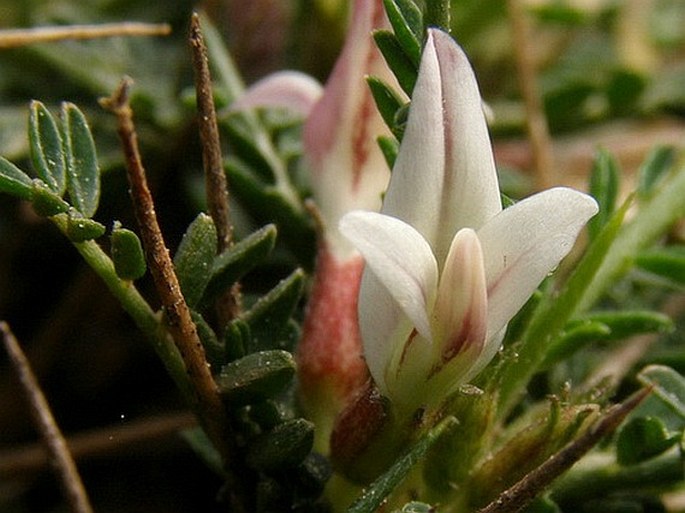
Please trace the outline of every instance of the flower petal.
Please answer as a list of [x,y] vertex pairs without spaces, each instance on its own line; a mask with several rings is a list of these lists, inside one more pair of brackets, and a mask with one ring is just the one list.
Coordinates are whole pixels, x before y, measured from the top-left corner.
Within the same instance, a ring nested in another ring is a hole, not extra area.
[[[402,311],[413,323],[418,333],[428,340],[432,339],[427,311],[433,307],[438,281],[437,266],[429,245],[418,232],[401,220],[373,212],[354,211],[344,216],[340,223],[340,230],[355,246],[365,258],[366,266],[365,273],[372,272],[388,291]],[[376,311],[376,316],[384,313]]]
[[431,243],[440,266],[444,262],[454,234],[464,227],[478,228],[501,210],[498,182],[488,132],[477,83],[472,69],[464,52],[448,34],[436,29],[429,29],[404,137],[381,212],[401,218],[416,228]]
[[291,111],[304,117],[308,116],[315,103],[320,99],[323,92],[322,86],[313,78],[303,73],[294,71],[281,71],[270,75],[258,81],[248,88],[245,94],[230,105],[230,111],[239,111],[262,107],[280,107]]
[[436,354],[436,365],[440,367],[467,350],[473,359],[480,354],[485,341],[487,325],[487,295],[486,280],[481,246],[475,231],[469,228],[464,228],[458,232],[454,238],[439,282],[437,298],[434,309],[434,333],[439,342],[440,354]]
[[381,207],[382,195],[387,187],[390,171],[376,141],[378,136],[390,134],[376,107],[365,77],[371,75],[380,77],[392,84],[396,82],[386,65],[372,38],[372,30],[388,26],[381,1],[377,0],[353,0],[352,14],[343,49],[326,84],[322,98],[314,107],[303,128],[303,141],[306,164],[310,172],[313,196],[325,225],[327,240],[335,254],[341,258],[348,257],[350,248],[336,230],[339,220],[347,212],[358,209],[378,211]]
[[521,201],[500,213],[477,232],[482,245],[487,279],[489,308],[488,319],[488,331],[490,335],[499,332],[523,305],[549,272],[553,270],[572,248],[579,232],[585,224],[598,210],[597,203],[592,197],[572,189],[559,187],[544,191]]

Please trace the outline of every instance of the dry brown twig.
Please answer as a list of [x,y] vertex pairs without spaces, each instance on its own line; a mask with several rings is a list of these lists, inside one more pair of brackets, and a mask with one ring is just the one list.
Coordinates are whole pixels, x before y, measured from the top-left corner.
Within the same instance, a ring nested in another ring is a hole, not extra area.
[[635,393],[622,403],[611,406],[599,420],[578,438],[570,442],[559,451],[508,489],[504,491],[488,505],[481,509],[476,513],[519,513],[528,505],[558,477],[566,471],[597,444],[602,438],[616,429],[629,413],[635,409],[651,392],[651,388],[645,388]]
[[26,357],[7,323],[3,321],[0,324],[0,332],[11,363],[18,376],[35,424],[41,435],[48,452],[51,465],[59,477],[63,492],[73,513],[92,513],[92,508],[75,463],[70,453],[65,440],[51,412],[50,408]]
[[[207,434],[229,469],[236,464],[235,451],[228,416],[206,358],[205,352],[189,309],[181,290],[169,252],[160,229],[137,142],[137,135],[133,121],[133,113],[129,103],[129,94],[132,80],[126,76],[111,97],[101,99],[101,106],[117,115],[118,131],[123,146],[132,201],[151,274],[164,309],[167,327],[184,361],[188,375],[196,395],[194,407]],[[228,471],[234,512],[241,513],[244,509],[239,474]]]
[[[74,460],[111,457],[115,458],[123,454],[130,453],[147,444],[155,445],[168,444],[168,440],[177,436],[180,431],[198,426],[196,417],[190,412],[164,414],[159,416],[129,421],[124,424],[111,425],[89,431],[82,432],[66,437],[67,446]],[[42,446],[34,443],[0,451],[0,479],[19,479],[33,474],[41,470],[49,463],[48,456]]]
[[192,14],[189,40],[193,59],[193,65],[195,72],[195,83],[199,125],[203,153],[206,187],[209,211],[217,230],[218,236],[218,252],[221,252],[230,245],[232,237],[232,227],[230,221],[227,180],[224,172],[216,112],[212,93],[211,80],[207,57],[207,51],[200,25],[199,14]]
[[171,33],[171,27],[167,24],[155,24],[130,22],[116,23],[94,25],[75,25],[59,27],[41,27],[25,29],[12,29],[0,31],[0,49],[16,48],[33,44],[69,40],[81,40],[125,36],[163,36]]
[[[195,84],[201,145],[203,152],[203,162],[205,178],[205,188],[210,215],[216,227],[218,238],[217,253],[224,252],[232,243],[233,227],[231,223],[228,196],[228,185],[224,170],[221,146],[206,46],[202,32],[198,13],[192,13],[189,41],[192,52],[193,66],[195,73]],[[216,304],[218,321],[222,327],[239,314],[241,302],[239,284],[235,284],[227,293],[221,296]]]
[[531,30],[529,21],[521,0],[508,0],[509,19],[514,43],[514,52],[518,74],[518,79],[526,110],[526,123],[534,158],[536,189],[540,190],[548,188],[554,184],[555,178],[555,164],[551,140],[538,86],[530,34]]

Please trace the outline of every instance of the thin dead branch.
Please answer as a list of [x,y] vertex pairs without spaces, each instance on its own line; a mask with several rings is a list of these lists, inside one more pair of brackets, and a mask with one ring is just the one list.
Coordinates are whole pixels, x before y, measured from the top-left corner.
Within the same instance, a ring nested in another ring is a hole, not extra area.
[[542,190],[548,188],[554,184],[555,164],[551,140],[538,86],[530,34],[530,24],[521,0],[508,0],[509,17],[514,45],[514,51],[518,74],[518,79],[525,106],[527,128],[533,152],[535,169],[535,189]]
[[651,392],[651,388],[646,388],[637,392],[622,403],[610,407],[603,416],[581,436],[569,443],[542,464],[500,495],[484,508],[480,509],[477,513],[517,513],[521,511],[528,505],[558,477],[570,468],[583,456],[595,446],[602,438],[616,429],[630,412],[634,410]]
[[200,25],[199,14],[192,13],[189,41],[192,51],[199,125],[203,156],[207,197],[210,214],[216,227],[218,235],[218,252],[220,253],[230,245],[232,236],[232,227],[230,223],[227,180],[223,167],[222,154],[216,113],[212,91],[211,77],[208,64],[207,51]]
[[[179,431],[197,426],[196,417],[188,412],[168,414],[139,420],[128,421],[124,424],[108,426],[94,430],[75,434],[66,438],[66,444],[74,460],[78,461],[88,458],[116,457],[152,441],[158,442],[177,436]],[[0,478],[5,479],[10,478],[14,479],[33,474],[49,464],[48,455],[42,446],[35,443],[0,452]]]
[[48,452],[51,465],[59,477],[63,492],[73,513],[92,513],[92,508],[75,463],[70,453],[65,440],[51,412],[50,408],[26,357],[7,323],[3,321],[0,325],[3,341],[12,365],[18,376],[35,424],[40,433]]
[[[132,200],[150,270],[163,306],[168,329],[184,361],[189,378],[196,394],[194,406],[209,437],[229,468],[237,463],[227,414],[214,379],[195,325],[191,317],[190,310],[182,294],[176,273],[159,225],[138,146],[137,135],[133,121],[133,114],[129,101],[129,92],[133,81],[126,77],[110,98],[101,99],[101,105],[116,115],[118,122],[118,132],[123,145]],[[233,500],[233,511],[240,513],[244,510],[239,475],[230,472],[229,483]]]
[[33,44],[69,40],[80,40],[126,36],[163,36],[171,34],[171,27],[167,24],[155,24],[130,22],[96,25],[75,25],[59,27],[41,27],[25,29],[13,29],[0,31],[0,49],[16,48]]
[[[218,236],[217,253],[221,253],[232,244],[233,227],[231,223],[227,181],[223,166],[222,152],[213,93],[206,46],[200,24],[200,16],[196,13],[192,14],[189,41],[192,52],[199,126],[204,168],[206,196],[210,214],[216,227]],[[216,307],[219,325],[224,326],[239,314],[241,302],[239,283],[235,285],[218,299]]]

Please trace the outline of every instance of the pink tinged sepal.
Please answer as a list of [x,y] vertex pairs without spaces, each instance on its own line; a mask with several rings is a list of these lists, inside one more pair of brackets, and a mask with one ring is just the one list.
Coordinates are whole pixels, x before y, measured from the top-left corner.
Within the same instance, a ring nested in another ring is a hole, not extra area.
[[294,71],[281,71],[270,75],[256,82],[239,98],[230,106],[230,111],[241,111],[258,108],[282,108],[302,117],[307,117],[315,104],[319,101],[323,93],[323,88],[315,79],[303,73]]
[[371,31],[388,26],[381,0],[353,0],[352,5],[352,16],[342,52],[326,84],[322,98],[314,107],[303,128],[303,141],[306,163],[310,171],[314,199],[325,225],[325,235],[332,250],[342,258],[353,252],[353,247],[338,233],[338,222],[345,213],[357,209],[379,211],[382,195],[387,187],[390,172],[376,141],[379,136],[390,134],[377,109],[366,81],[368,75],[377,76],[392,84],[396,84],[373,40]]
[[361,338],[359,332],[357,301],[363,265],[361,256],[341,261],[324,246],[319,250],[314,280],[303,326],[302,335],[296,354],[301,392],[305,402],[314,407],[325,387],[329,396],[326,400],[329,404],[339,407],[367,380],[368,374],[362,355]]

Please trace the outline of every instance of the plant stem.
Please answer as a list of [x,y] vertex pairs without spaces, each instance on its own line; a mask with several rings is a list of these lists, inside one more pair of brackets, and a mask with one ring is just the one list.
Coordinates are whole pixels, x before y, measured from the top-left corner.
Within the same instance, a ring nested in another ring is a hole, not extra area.
[[[640,206],[639,213],[630,223],[623,225],[617,224],[611,229],[615,236],[598,238],[578,264],[574,272],[553,300],[539,306],[520,342],[512,351],[499,370],[493,371],[501,375],[491,380],[491,385],[499,388],[499,418],[505,418],[525,391],[525,387],[543,360],[550,340],[559,334],[568,320],[592,307],[606,290],[632,268],[634,259],[638,253],[665,233],[685,212],[685,164],[680,163],[670,177],[666,178],[652,196]],[[609,222],[605,230],[613,223],[623,220],[617,218]],[[629,204],[625,203],[620,211],[625,212]]]
[[599,454],[581,462],[568,473],[561,478],[554,488],[552,495],[553,500],[571,511],[576,510],[573,506],[597,498],[605,497],[615,491],[621,491],[630,490],[635,492],[657,488],[664,488],[681,482],[685,476],[683,469],[683,459],[681,445],[676,443],[673,447],[659,455],[637,464],[622,466],[617,463],[613,454]]
[[[67,444],[72,457],[77,461],[87,458],[110,458],[114,461],[125,455],[133,456],[144,445],[153,443],[159,446],[179,443],[178,432],[197,427],[197,417],[190,412],[177,412],[147,418],[130,420],[123,424],[118,423],[83,432],[79,432],[66,437]],[[0,475],[4,479],[9,476],[13,479],[30,479],[42,471],[48,463],[48,458],[43,448],[34,442],[0,452]]]
[[231,429],[228,416],[206,358],[204,349],[188,306],[181,292],[179,283],[155,213],[155,206],[148,185],[138,146],[132,111],[129,102],[130,79],[125,78],[112,97],[101,100],[102,106],[115,114],[118,121],[118,130],[126,159],[130,191],[149,266],[164,309],[167,327],[182,358],[195,394],[192,405],[197,412],[209,439],[220,454],[227,469],[227,479],[232,511],[239,513],[247,510],[246,500]]
[[35,424],[40,432],[49,454],[49,458],[55,471],[59,475],[63,491],[73,513],[92,513],[92,508],[75,463],[70,453],[65,440],[51,412],[50,408],[26,357],[6,322],[0,322],[0,332],[11,362],[18,376],[25,394]]
[[449,33],[451,31],[450,12],[450,0],[427,0],[426,5],[425,20],[426,26],[441,28]]
[[[256,146],[272,172],[276,190],[287,202],[294,212],[303,212],[303,206],[296,189],[289,178],[287,167],[279,155],[269,134],[256,114],[250,110],[245,112],[234,113],[230,116],[240,116],[247,126]],[[243,94],[245,87],[229,53],[225,49],[221,37],[208,18],[204,16],[200,16],[207,43],[208,56],[213,67],[217,72],[217,81],[227,95],[227,101],[232,102]]]
[[[228,199],[228,188],[226,176],[223,166],[222,152],[207,54],[207,50],[200,24],[200,19],[197,13],[192,14],[189,42],[192,51],[198,114],[205,180],[205,189],[209,211],[217,231],[217,254],[229,248],[232,242],[233,228],[230,219],[230,211]],[[240,283],[236,283],[217,300],[216,307],[219,326],[224,326],[241,313]]]
[[[191,401],[193,394],[192,389],[180,354],[167,332],[162,325],[160,316],[156,314],[130,281],[123,280],[117,276],[113,263],[109,257],[95,241],[91,240],[83,242],[72,243],[89,266],[95,271],[132,319],[138,328],[152,344],[153,348],[186,401]],[[51,218],[54,224],[66,235],[68,219],[66,214],[61,214]]]
[[215,107],[212,92],[211,80],[207,57],[207,51],[200,25],[198,13],[192,13],[189,42],[192,52],[195,80],[196,96],[205,175],[205,184],[209,210],[217,230],[218,238],[218,252],[220,253],[230,245],[232,236],[232,227],[230,223],[227,180],[223,168],[222,155]]
[[526,111],[526,124],[534,159],[535,173],[535,186],[537,190],[543,190],[553,185],[554,169],[555,164],[551,140],[538,86],[533,55],[533,47],[530,37],[530,23],[521,0],[508,0],[508,7],[511,30],[514,43],[514,52],[517,66],[518,80]]
[[671,176],[664,180],[661,185],[650,198],[640,206],[639,213],[618,235],[597,272],[588,286],[578,306],[577,311],[584,311],[591,307],[599,298],[602,293],[618,279],[632,268],[635,258],[639,251],[655,241],[667,231],[675,222],[685,214],[685,162],[681,160],[675,168]]
[[510,488],[503,492],[487,506],[479,510],[478,513],[517,513],[521,511],[557,478],[570,468],[605,436],[615,430],[630,412],[634,410],[639,404],[652,390],[647,388],[636,392],[623,403],[611,407],[604,416],[600,419],[582,435],[568,444]]
[[123,36],[152,36],[167,35],[171,33],[171,27],[166,24],[155,24],[126,22],[97,25],[75,25],[63,27],[45,27],[26,29],[6,30],[0,31],[0,49],[14,48],[39,43],[67,40],[76,40]]

